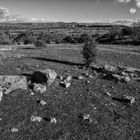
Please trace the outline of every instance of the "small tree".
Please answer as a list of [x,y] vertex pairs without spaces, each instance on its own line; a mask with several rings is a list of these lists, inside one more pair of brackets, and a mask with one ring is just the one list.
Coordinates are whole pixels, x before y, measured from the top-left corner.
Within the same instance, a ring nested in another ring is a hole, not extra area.
[[39,40],[38,38],[38,40],[34,42],[35,47],[40,48],[45,48],[46,47],[46,43],[42,40]]
[[91,39],[87,39],[86,43],[84,45],[81,53],[82,53],[84,59],[85,65],[87,68],[91,65],[92,62],[96,61],[96,54],[97,50],[96,49],[96,45],[95,40],[94,40],[90,38]]

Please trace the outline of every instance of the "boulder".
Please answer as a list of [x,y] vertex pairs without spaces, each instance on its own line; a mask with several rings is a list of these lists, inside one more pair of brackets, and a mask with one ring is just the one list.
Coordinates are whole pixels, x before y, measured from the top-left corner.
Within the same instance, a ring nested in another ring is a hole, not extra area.
[[113,77],[116,78],[117,81],[128,82],[131,80],[130,76],[123,76],[116,74],[112,74]]
[[41,84],[34,83],[33,86],[33,90],[35,93],[39,93],[42,94],[46,92],[46,86]]
[[34,72],[31,76],[31,83],[37,83],[42,84],[47,83],[48,79],[46,75],[42,72],[41,71],[38,71]]
[[65,88],[66,88],[70,87],[71,83],[66,81],[63,81],[59,84],[62,86]]
[[84,77],[80,75],[78,77],[79,80],[84,79]]
[[105,71],[114,72],[116,71],[115,67],[109,65],[105,65],[104,68]]
[[123,80],[122,79],[122,76],[117,74],[112,74],[113,78],[114,78],[119,81]]
[[122,79],[126,82],[128,82],[132,79],[128,76],[126,76]]
[[48,86],[52,84],[57,76],[56,72],[50,69],[45,69],[47,70],[42,70],[34,72],[31,77],[31,82],[34,83],[43,84],[47,84]]
[[72,77],[73,76],[68,76],[66,79],[67,83],[69,81],[71,81]]
[[2,99],[3,95],[3,91],[1,89],[0,91],[0,102]]
[[42,71],[46,76],[48,80],[47,79],[47,84],[50,85],[52,84],[57,76],[57,74],[54,70],[48,69]]
[[1,90],[4,94],[8,94],[12,91],[18,89],[27,89],[28,85],[27,87],[27,78],[25,76],[13,75],[1,75],[0,78],[0,84]]
[[129,100],[130,100],[131,105],[132,104],[135,103],[135,98],[132,96],[127,96],[129,95],[125,96],[122,98]]

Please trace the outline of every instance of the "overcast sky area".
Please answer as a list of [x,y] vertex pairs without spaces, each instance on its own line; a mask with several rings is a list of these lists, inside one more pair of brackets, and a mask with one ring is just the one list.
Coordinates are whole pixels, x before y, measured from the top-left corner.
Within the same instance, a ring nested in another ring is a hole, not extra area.
[[90,22],[112,20],[118,20],[127,19],[140,18],[140,0],[0,0],[0,20],[1,22],[10,21],[29,21],[27,22],[34,21],[42,21],[40,22],[47,21],[54,21],[75,22]]

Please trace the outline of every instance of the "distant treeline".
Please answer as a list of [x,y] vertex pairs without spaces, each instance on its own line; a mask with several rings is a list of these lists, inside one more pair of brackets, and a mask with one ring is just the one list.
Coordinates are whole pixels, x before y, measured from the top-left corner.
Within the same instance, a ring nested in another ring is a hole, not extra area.
[[[88,36],[92,37],[97,43],[102,44],[117,44],[130,45],[128,44],[136,45],[140,45],[140,27],[136,27],[116,26],[95,26],[91,25],[87,27],[76,27],[79,25],[72,23],[74,24],[69,24],[69,29],[68,27],[64,29],[64,27],[62,28],[56,29],[58,28],[53,28],[53,29],[45,27],[45,24],[41,24],[42,28],[46,28],[46,30],[42,30],[36,31],[38,30],[33,30],[33,27],[40,28],[39,24],[35,24],[33,25],[28,23],[27,25],[25,24],[19,24],[24,27],[25,27],[26,31],[22,30],[23,29],[22,27],[18,28],[16,28],[20,25],[16,24],[18,25],[12,24],[14,25],[8,24],[6,25],[0,24],[0,44],[7,44],[12,45],[16,44],[19,45],[36,44],[37,41],[42,42],[44,43],[42,44],[57,44],[64,43],[77,44],[84,43]],[[15,25],[15,30],[13,31],[10,30],[10,26],[12,26],[11,30]],[[26,27],[32,27],[28,31]],[[62,23],[58,26],[64,26]],[[16,32],[17,29],[20,32]],[[75,25],[75,27],[73,26],[71,25]]]

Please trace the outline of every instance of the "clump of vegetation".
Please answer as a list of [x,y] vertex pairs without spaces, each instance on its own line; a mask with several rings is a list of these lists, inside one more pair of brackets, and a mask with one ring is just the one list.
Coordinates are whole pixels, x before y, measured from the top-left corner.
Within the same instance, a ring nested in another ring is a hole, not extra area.
[[85,65],[87,68],[91,66],[89,65],[93,64],[91,63],[94,62],[96,61],[96,56],[97,52],[96,48],[96,44],[95,40],[91,39],[91,36],[89,39],[88,37],[84,45],[81,53],[82,53],[84,60]]
[[92,42],[93,40],[93,39],[89,34],[85,33],[84,33],[80,35],[79,39],[79,43],[83,43]]
[[12,42],[10,37],[10,33],[8,32],[2,32],[1,30],[0,35],[0,44],[6,45],[10,45]]
[[35,47],[40,48],[45,48],[46,47],[46,43],[42,40],[38,39],[38,40],[34,42]]
[[77,43],[76,40],[71,36],[69,35],[64,38],[63,39],[63,43],[69,43],[73,44]]

